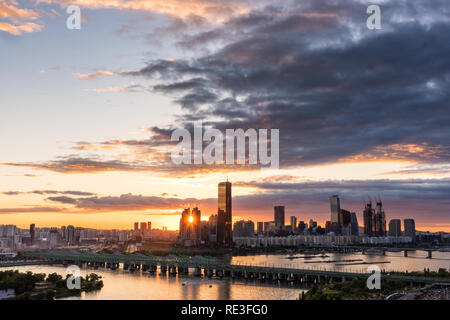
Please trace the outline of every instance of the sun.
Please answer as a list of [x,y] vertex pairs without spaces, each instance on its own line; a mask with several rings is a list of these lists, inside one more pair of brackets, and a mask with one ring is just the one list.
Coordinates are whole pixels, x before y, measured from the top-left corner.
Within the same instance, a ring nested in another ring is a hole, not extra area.
[[189,222],[192,223],[194,219],[193,218],[191,215],[188,219]]

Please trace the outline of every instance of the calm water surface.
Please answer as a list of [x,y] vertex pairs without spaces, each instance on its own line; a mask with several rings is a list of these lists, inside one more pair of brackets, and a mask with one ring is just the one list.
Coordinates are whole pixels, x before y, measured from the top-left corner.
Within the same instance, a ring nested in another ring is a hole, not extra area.
[[[94,272],[103,277],[104,286],[99,292],[84,293],[79,297],[74,297],[69,299],[107,300],[116,299],[130,299],[137,300],[144,299],[157,300],[161,299],[174,300],[232,300],[236,299],[247,300],[253,299],[262,300],[290,300],[297,299],[302,291],[308,290],[298,284],[292,285],[283,283],[263,282],[256,280],[246,280],[224,278],[220,279],[189,276],[171,276],[159,274],[152,275],[138,271],[131,273],[122,269],[113,271],[102,268],[95,270],[91,268],[81,268],[82,276]],[[296,268],[356,271],[360,272],[366,270],[368,266],[363,264],[345,265],[340,264],[361,263],[378,264],[380,268],[390,271],[421,271],[425,268],[435,271],[441,268],[450,268],[450,252],[433,252],[433,259],[426,259],[426,252],[418,251],[408,253],[409,257],[403,257],[403,252],[387,252],[386,255],[338,254],[326,253],[327,257],[318,255],[305,259],[303,254],[294,255],[290,260],[288,255],[268,255],[236,256],[232,258],[231,263],[236,264],[243,264],[284,266]],[[54,272],[66,276],[66,267],[56,266],[25,266],[10,268],[1,268],[18,270],[22,272],[29,271],[48,274]],[[345,262],[341,260],[357,260],[352,262]],[[331,260],[338,262],[326,263]]]

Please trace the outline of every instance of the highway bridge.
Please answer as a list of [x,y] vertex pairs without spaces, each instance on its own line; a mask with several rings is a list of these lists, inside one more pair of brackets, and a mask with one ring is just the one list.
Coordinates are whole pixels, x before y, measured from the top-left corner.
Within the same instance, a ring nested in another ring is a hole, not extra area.
[[427,258],[432,259],[432,252],[450,252],[450,248],[447,247],[441,248],[402,247],[380,246],[363,246],[329,245],[309,245],[304,247],[304,249],[319,253],[325,251],[332,251],[344,253],[355,252],[362,252],[362,254],[374,253],[378,253],[382,255],[386,255],[386,252],[403,252],[404,256],[408,258],[408,252],[423,251],[427,253]]
[[[88,266],[97,269],[101,267],[109,268],[113,270],[118,269],[121,265],[124,270],[134,271],[139,270],[153,274],[159,269],[161,273],[173,275],[180,274],[188,274],[192,269],[195,276],[243,278],[248,279],[270,280],[275,281],[281,280],[290,282],[313,283],[345,281],[353,279],[367,279],[372,273],[322,270],[318,269],[301,269],[288,266],[266,266],[231,264],[216,260],[204,258],[157,257],[138,254],[107,254],[63,252],[44,251],[46,252],[28,252],[23,254],[26,256],[62,264],[66,266],[71,265]],[[389,280],[402,280],[412,284],[450,283],[450,279],[432,278],[412,276],[381,274],[381,281]]]

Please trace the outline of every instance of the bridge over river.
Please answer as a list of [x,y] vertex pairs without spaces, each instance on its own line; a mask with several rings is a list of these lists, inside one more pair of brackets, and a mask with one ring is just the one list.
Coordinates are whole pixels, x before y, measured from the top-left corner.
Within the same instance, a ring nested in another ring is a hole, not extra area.
[[[361,279],[367,279],[372,273],[322,270],[318,269],[299,269],[288,266],[266,266],[231,264],[216,260],[204,258],[157,257],[138,254],[110,254],[54,252],[46,251],[44,252],[28,252],[23,255],[33,258],[43,259],[65,265],[85,265],[95,268],[104,267],[114,270],[120,267],[131,272],[139,270],[153,274],[159,269],[162,274],[167,272],[171,275],[182,274],[188,274],[192,270],[195,276],[224,277],[265,280],[307,283],[313,283],[345,281],[356,278]],[[388,274],[381,274],[381,281],[389,280],[402,280],[412,284],[450,283],[450,279],[434,278]]]

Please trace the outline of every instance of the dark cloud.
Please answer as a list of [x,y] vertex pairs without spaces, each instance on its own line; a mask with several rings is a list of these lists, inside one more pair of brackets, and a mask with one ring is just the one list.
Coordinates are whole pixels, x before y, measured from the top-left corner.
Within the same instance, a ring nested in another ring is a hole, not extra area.
[[147,171],[156,169],[154,167],[135,162],[127,162],[116,160],[101,160],[97,158],[83,158],[75,156],[75,157],[68,156],[59,160],[42,163],[3,163],[2,165],[21,167],[27,167],[48,170],[63,173],[94,173],[114,171]]
[[22,207],[20,208],[0,208],[0,214],[8,214],[29,213],[42,213],[59,212],[63,212],[66,210],[62,208],[52,207]]
[[202,204],[208,207],[214,206],[216,201],[215,199],[202,199],[188,198],[184,199],[153,196],[147,196],[128,194],[124,194],[117,197],[113,196],[99,197],[76,198],[60,197],[49,197],[48,200],[65,204],[74,204],[76,208],[89,210],[102,211],[127,211],[153,209],[172,209],[183,206]]
[[[449,122],[450,46],[448,39],[450,24],[443,17],[440,10],[449,11],[450,4],[439,1],[439,10],[424,1],[416,1],[412,4],[390,2],[383,6],[383,29],[379,31],[368,30],[365,26],[365,5],[351,1],[347,4],[325,1],[306,1],[289,11],[279,7],[256,11],[230,20],[223,28],[240,35],[214,53],[191,60],[153,61],[144,68],[131,74],[162,80],[155,88],[169,94],[179,93],[174,102],[182,104],[188,112],[179,116],[179,122],[187,126],[190,121],[201,119],[218,128],[280,128],[281,163],[283,167],[314,164],[356,159],[408,159],[424,162],[448,162],[450,155],[448,143],[450,136]],[[420,152],[411,148],[401,148],[404,144],[423,148]],[[399,19],[408,15],[410,19]]]
[[30,194],[37,194],[41,195],[58,194],[68,195],[79,196],[88,196],[95,195],[95,193],[79,191],[67,191],[47,190],[33,190],[35,191],[25,192],[13,191],[3,192],[4,195],[9,195]]

